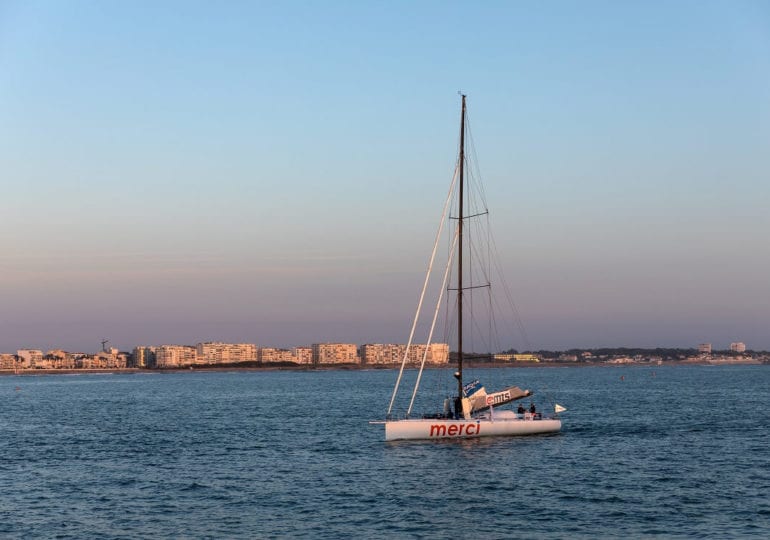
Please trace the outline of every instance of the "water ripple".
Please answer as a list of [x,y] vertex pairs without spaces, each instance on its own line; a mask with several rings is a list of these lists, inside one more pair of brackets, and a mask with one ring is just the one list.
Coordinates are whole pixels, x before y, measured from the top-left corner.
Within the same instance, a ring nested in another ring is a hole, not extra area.
[[[562,433],[554,436],[385,444],[380,426],[369,426],[366,421],[382,416],[395,374],[391,371],[194,373],[131,376],[7,377],[0,379],[0,455],[0,535],[4,538],[346,538],[441,538],[460,536],[555,538],[752,538],[770,537],[768,416],[762,412],[770,400],[770,368],[765,366],[717,367],[662,367],[651,377],[649,368],[622,368],[479,370],[489,388],[512,382],[530,388],[545,387],[569,408]],[[438,372],[427,373],[426,385]]]

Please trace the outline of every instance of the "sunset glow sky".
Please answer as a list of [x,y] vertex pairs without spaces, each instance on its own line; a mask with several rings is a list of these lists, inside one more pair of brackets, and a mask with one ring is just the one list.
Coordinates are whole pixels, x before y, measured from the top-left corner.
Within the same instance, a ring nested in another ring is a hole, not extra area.
[[460,90],[468,94],[469,117],[509,283],[533,348],[694,346],[709,341],[719,350],[741,340],[751,349],[770,349],[770,6],[767,2],[225,2],[0,2],[0,353],[29,348],[96,351],[105,337],[117,348],[217,340],[286,347],[322,341],[405,342],[455,158]]

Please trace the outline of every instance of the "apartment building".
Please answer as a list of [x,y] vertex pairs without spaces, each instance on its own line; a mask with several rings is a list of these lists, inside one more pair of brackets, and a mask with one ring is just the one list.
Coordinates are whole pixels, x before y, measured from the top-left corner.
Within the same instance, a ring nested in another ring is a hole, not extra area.
[[16,369],[17,365],[17,361],[18,359],[17,355],[8,353],[0,353],[0,369],[7,370]]
[[196,349],[198,363],[207,364],[226,364],[244,362],[253,362],[258,360],[256,344],[247,344],[243,343],[237,344],[218,342],[204,342],[197,344]]
[[733,352],[742,353],[746,351],[746,347],[745,343],[741,342],[734,342],[730,344],[730,350]]
[[132,356],[132,366],[138,368],[152,368],[156,367],[156,353],[157,347],[147,346],[138,346],[133,349]]
[[361,348],[361,363],[367,365],[388,365],[397,364],[402,361],[405,349],[405,345],[383,344],[364,344]]
[[356,364],[360,363],[356,344],[332,343],[325,343],[321,344],[312,344],[312,362],[317,365],[334,364]]
[[196,364],[196,347],[175,345],[163,345],[158,347],[155,353],[156,357],[156,367],[161,368],[170,368],[190,366]]
[[27,349],[17,350],[17,356],[20,358],[19,367],[24,369],[39,368],[43,368],[43,353],[41,350]]
[[[406,344],[366,344],[361,347],[361,360],[363,364],[370,365],[381,365],[398,364],[402,362],[406,349]],[[412,344],[409,349],[407,363],[412,364],[420,364],[425,356],[426,363],[431,364],[447,364],[449,356],[449,346],[445,343],[433,343],[427,346],[424,344]]]
[[430,345],[420,344],[414,344],[410,347],[409,356],[410,362],[419,363],[425,358],[426,362],[430,364],[445,364],[448,362],[449,354],[449,346],[445,343],[431,343]]
[[296,359],[292,350],[275,348],[259,348],[258,353],[258,358],[259,362],[264,364],[277,363],[296,363]]
[[313,352],[311,347],[299,346],[301,347],[294,347],[292,351],[295,358],[295,362],[301,365],[309,365],[313,363]]

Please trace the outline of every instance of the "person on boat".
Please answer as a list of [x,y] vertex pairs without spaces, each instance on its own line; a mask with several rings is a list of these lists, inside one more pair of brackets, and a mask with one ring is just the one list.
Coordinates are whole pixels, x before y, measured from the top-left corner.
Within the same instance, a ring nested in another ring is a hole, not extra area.
[[456,397],[455,400],[455,411],[454,418],[457,419],[463,418],[463,413],[462,400],[460,397]]
[[531,403],[529,411],[530,412],[533,419],[540,419],[542,418],[542,414],[537,412],[534,403]]
[[519,414],[525,414],[525,410],[522,404],[520,403],[518,407],[517,412]]

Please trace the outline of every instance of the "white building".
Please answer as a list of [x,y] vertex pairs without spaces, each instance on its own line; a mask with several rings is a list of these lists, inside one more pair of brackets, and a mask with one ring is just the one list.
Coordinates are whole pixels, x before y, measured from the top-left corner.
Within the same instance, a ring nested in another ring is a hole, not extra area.
[[257,360],[257,348],[255,344],[246,344],[244,343],[236,344],[217,342],[206,342],[197,344],[196,349],[198,363],[207,364],[223,364],[245,362],[252,362]]
[[361,362],[365,365],[386,365],[397,364],[402,361],[405,346],[401,345],[385,344],[364,344],[361,348]]
[[161,368],[167,368],[184,367],[192,365],[196,363],[196,348],[191,346],[169,345],[162,345],[156,349],[156,367]]
[[698,352],[704,354],[711,354],[712,350],[712,346],[711,343],[702,343],[698,345]]
[[[366,365],[387,365],[400,364],[403,360],[406,349],[406,344],[366,344],[361,347],[361,362]],[[426,364],[447,364],[449,356],[449,346],[445,343],[433,343],[428,346],[424,344],[412,344],[409,349],[407,361],[408,364],[419,365],[425,357]]]
[[156,367],[156,353],[157,347],[137,346],[139,347],[134,348],[132,355],[132,363],[133,367],[144,368],[152,368]]
[[43,367],[43,352],[40,350],[22,349],[17,351],[17,355],[21,360],[19,367],[27,369],[30,368]]
[[301,365],[309,365],[313,363],[313,358],[312,347],[300,346],[292,349],[293,355],[295,358],[295,362]]
[[356,344],[332,343],[325,343],[321,344],[312,344],[312,360],[315,365],[335,364],[356,364],[360,363]]
[[17,367],[17,359],[18,359],[17,355],[8,353],[0,353],[0,369],[5,370],[15,369]]
[[409,349],[409,362],[416,364],[420,364],[423,360],[424,357],[427,364],[445,364],[448,362],[449,352],[449,346],[445,343],[432,343],[428,346],[421,344],[413,344]]
[[746,347],[745,343],[741,342],[734,342],[730,344],[730,349],[733,353],[734,352],[742,353],[746,351]]
[[275,348],[263,348],[258,349],[258,361],[264,364],[277,363],[298,363],[292,350]]

